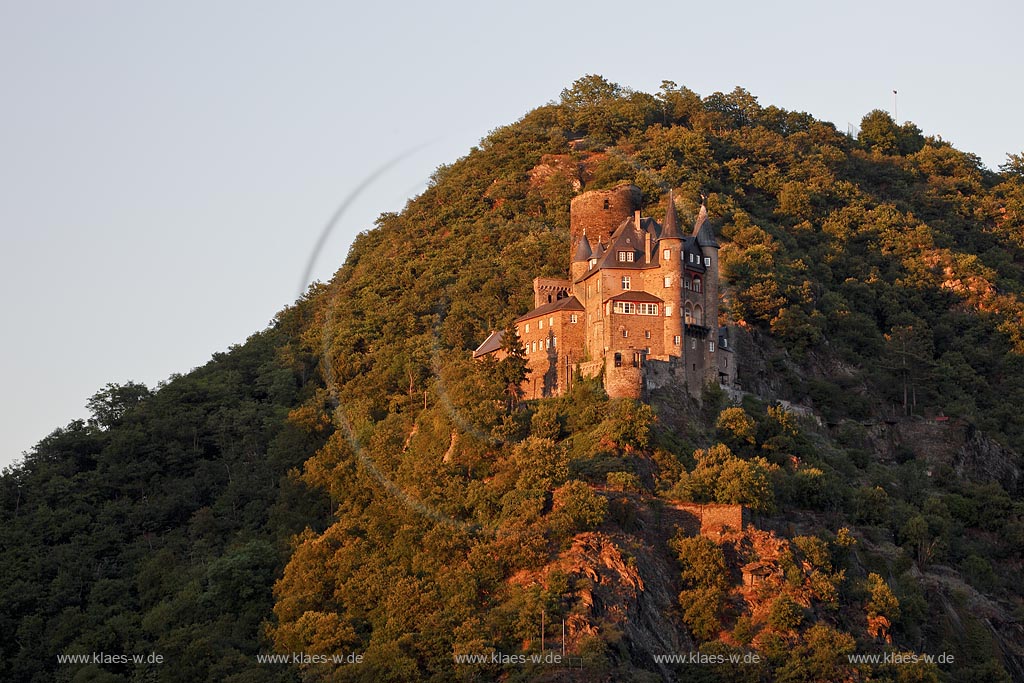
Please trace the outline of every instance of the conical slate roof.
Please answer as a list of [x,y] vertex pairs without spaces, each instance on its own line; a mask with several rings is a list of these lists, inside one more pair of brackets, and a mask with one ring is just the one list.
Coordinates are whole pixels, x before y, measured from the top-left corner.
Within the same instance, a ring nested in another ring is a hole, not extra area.
[[678,220],[672,191],[670,191],[663,228],[661,235],[661,239],[682,239],[683,237],[678,227]]
[[573,258],[573,262],[584,262],[590,260],[592,253],[591,246],[585,233],[584,234],[579,243]]
[[720,248],[715,237],[709,221],[706,206],[702,204],[696,221],[692,235],[696,240],[698,247]]

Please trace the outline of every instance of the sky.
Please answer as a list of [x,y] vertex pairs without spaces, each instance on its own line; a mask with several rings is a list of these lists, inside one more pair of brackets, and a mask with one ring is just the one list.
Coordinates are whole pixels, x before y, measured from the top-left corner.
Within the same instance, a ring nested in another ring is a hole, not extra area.
[[[518,3],[278,2],[247,0],[148,2],[0,0],[0,290],[4,324],[0,340],[0,466],[9,465],[55,428],[86,415],[85,402],[108,382],[140,381],[150,385],[198,366],[262,328],[307,287],[303,275],[314,258],[310,279],[328,280],[343,262],[353,237],[423,190],[433,170],[462,156],[489,131],[553,100],[577,78],[593,72],[635,90],[655,92],[666,78],[704,95],[743,86],[766,105],[808,112],[845,130],[872,109],[897,109],[896,116],[977,155],[993,170],[1024,147],[1024,92],[1019,88],[1024,52],[1018,33],[1024,11],[1021,2],[777,2]],[[384,169],[355,199],[318,253],[314,246],[334,212],[369,176]]]

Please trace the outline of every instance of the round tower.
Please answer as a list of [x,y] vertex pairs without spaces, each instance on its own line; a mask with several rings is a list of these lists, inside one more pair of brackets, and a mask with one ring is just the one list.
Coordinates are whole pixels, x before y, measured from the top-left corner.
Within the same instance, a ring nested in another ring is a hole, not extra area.
[[570,265],[570,271],[571,281],[574,282],[584,275],[590,269],[590,261],[593,256],[592,249],[585,231],[578,243],[573,258]]
[[596,190],[584,192],[571,200],[570,211],[570,227],[571,237],[570,254],[574,255],[585,230],[592,245],[600,241],[607,241],[616,228],[627,219],[632,218],[635,211],[641,208],[642,195],[639,187],[626,183],[607,190]]
[[707,361],[704,366],[705,372],[705,382],[718,383],[717,349],[712,354],[708,342],[714,343],[717,348],[718,338],[719,292],[719,267],[718,258],[719,246],[708,217],[706,206],[702,202],[694,230],[694,236],[705,261],[706,271],[704,277],[704,324],[710,330],[704,351],[707,355]]
[[657,244],[659,271],[663,287],[660,294],[665,306],[664,341],[665,355],[681,356],[683,352],[683,262],[682,251],[684,242],[682,233],[679,228],[677,215],[672,192],[670,191],[661,236]]

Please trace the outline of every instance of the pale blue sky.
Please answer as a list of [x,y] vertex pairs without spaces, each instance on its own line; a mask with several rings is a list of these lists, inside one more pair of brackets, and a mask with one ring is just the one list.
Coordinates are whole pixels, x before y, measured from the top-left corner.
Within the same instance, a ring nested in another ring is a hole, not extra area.
[[336,206],[365,176],[393,157],[426,141],[435,141],[387,173],[358,200],[323,252],[313,276],[326,280],[341,263],[352,238],[383,211],[399,210],[438,165],[460,157],[487,132],[552,99],[578,76],[591,72],[651,93],[667,78],[705,95],[741,84],[766,104],[809,112],[844,129],[873,108],[892,108],[892,89],[899,89],[899,117],[979,155],[992,169],[1024,148],[1020,3],[778,2],[628,3],[399,3],[137,2],[0,2],[0,231],[0,273],[5,323],[0,356],[5,391],[0,399],[0,465],[7,464],[58,425],[85,414],[85,400],[107,382],[142,381],[152,386],[172,372],[185,372],[267,324],[275,312],[295,298],[310,249]]

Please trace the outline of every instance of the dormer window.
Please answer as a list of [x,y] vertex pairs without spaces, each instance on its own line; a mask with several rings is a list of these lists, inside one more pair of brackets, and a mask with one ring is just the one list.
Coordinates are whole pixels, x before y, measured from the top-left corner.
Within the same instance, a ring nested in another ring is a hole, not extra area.
[[634,262],[634,251],[617,251],[617,257],[619,262]]
[[589,269],[593,269],[596,266],[597,260],[596,258],[593,258],[589,260]]

